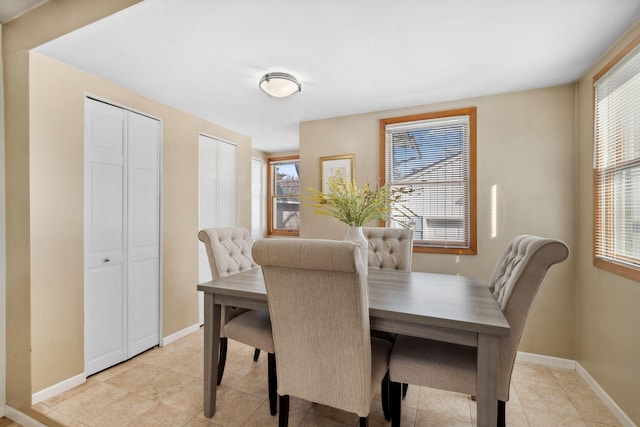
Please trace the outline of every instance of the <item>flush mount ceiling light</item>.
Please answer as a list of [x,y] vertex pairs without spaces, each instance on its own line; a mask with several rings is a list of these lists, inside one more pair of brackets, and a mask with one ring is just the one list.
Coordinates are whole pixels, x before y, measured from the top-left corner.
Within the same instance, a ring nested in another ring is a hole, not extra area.
[[282,98],[290,96],[301,91],[301,85],[294,76],[286,73],[278,72],[266,73],[260,80],[258,87],[270,96],[278,98]]

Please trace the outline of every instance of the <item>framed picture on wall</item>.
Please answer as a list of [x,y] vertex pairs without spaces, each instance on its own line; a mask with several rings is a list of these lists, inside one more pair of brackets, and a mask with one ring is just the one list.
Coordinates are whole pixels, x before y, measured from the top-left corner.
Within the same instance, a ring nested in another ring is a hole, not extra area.
[[329,193],[329,178],[337,173],[339,173],[345,180],[349,181],[355,178],[355,154],[347,154],[345,155],[330,156],[324,157],[320,157],[321,192],[325,193]]

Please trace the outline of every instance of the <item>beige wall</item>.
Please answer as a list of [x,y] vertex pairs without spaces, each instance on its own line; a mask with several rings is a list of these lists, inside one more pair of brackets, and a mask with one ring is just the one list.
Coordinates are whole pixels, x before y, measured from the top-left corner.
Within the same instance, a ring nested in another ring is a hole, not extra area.
[[593,149],[593,76],[634,38],[640,35],[640,23],[638,23],[591,68],[579,82],[577,107],[578,113],[578,152],[577,160],[578,182],[578,218],[577,225],[578,245],[576,253],[577,267],[577,360],[604,389],[636,424],[640,426],[640,283],[616,275],[593,267],[593,198],[592,175]]
[[[6,400],[6,339],[6,330],[5,313],[6,307],[5,303],[6,289],[6,284],[5,273],[6,269],[5,234],[5,194],[4,163],[4,98],[2,85],[0,85],[0,408],[4,407]],[[0,58],[0,81],[2,81],[2,62]],[[0,43],[1,41],[1,24],[0,26]]]
[[30,407],[31,399],[31,333],[30,206],[29,167],[29,49],[76,29],[138,2],[138,0],[102,0],[89,2],[82,0],[59,0],[54,2],[47,2],[14,20],[2,25],[2,43],[5,139],[6,215],[6,299],[7,303],[6,316],[7,337],[6,342],[6,402],[13,407],[24,410]]
[[[379,119],[384,118],[473,106],[477,106],[478,188],[478,255],[465,256],[413,253],[413,270],[472,275],[488,279],[496,261],[512,237],[518,234],[533,234],[563,239],[571,248],[575,247],[574,221],[575,217],[575,184],[574,85],[557,87],[365,114],[302,123],[300,128],[301,188],[309,195],[308,187],[320,187],[319,157],[344,154],[356,154],[355,176],[359,186],[365,182],[374,183],[378,175]],[[571,359],[575,357],[575,314],[573,276],[574,261],[572,256],[568,261],[551,269],[534,304],[520,347],[521,351]],[[301,237],[343,238],[347,227],[332,218],[314,215],[310,207],[303,206],[301,214]],[[492,238],[490,234],[491,202],[491,187],[497,187],[497,235]]]
[[258,150],[253,149],[252,152],[251,157],[254,158],[261,160],[266,163],[268,156],[266,155],[268,154]]
[[[11,331],[7,338],[7,404],[28,412],[33,393],[83,372],[83,118],[84,95],[88,93],[157,117],[163,121],[163,194],[162,206],[163,272],[163,337],[197,323],[198,312],[196,288],[197,280],[197,152],[199,131],[238,144],[238,187],[249,188],[251,143],[249,138],[143,97],[107,82],[29,51],[33,47],[137,1],[102,1],[62,0],[48,3],[3,26],[3,45],[6,139],[4,158],[7,176],[6,196],[7,252],[7,330]],[[238,197],[238,224],[249,227],[250,223],[250,192],[243,192]]]
[[[238,188],[250,188],[251,143],[249,138],[136,94],[93,76],[36,53],[30,53],[30,93],[31,275],[32,391],[37,391],[84,372],[83,307],[83,248],[84,224],[83,220],[84,144],[84,97],[87,93],[162,119],[163,128],[162,257],[163,303],[162,336],[167,336],[198,322],[198,303],[196,287],[198,279],[198,134],[201,132],[238,144]],[[250,227],[250,192],[238,192],[238,224]]]

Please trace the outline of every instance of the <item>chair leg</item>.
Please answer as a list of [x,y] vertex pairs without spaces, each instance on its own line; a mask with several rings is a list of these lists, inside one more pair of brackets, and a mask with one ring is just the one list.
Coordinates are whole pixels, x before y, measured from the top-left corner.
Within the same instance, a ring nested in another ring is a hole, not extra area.
[[408,389],[408,384],[404,383],[402,385],[402,397],[403,401],[406,396]]
[[399,427],[401,418],[401,410],[402,400],[401,396],[402,392],[401,390],[402,386],[401,383],[390,381],[389,391],[391,414],[391,427]]
[[217,381],[217,385],[220,385],[222,380],[223,375],[226,362],[227,350],[227,345],[228,339],[225,337],[221,337],[219,340],[220,346],[219,351],[218,372]]
[[389,400],[389,372],[387,371],[381,383],[381,402],[385,420],[387,421],[391,420],[391,414]]
[[389,370],[382,379],[382,381],[380,384],[380,397],[382,401],[382,411],[384,414],[384,419],[390,422],[391,418],[391,409],[389,406]]
[[497,423],[497,427],[506,427],[506,402],[499,400],[498,401],[498,406]]
[[279,420],[279,427],[288,427],[289,404],[289,395],[279,396],[280,407]]
[[260,353],[260,349],[256,348],[254,352],[253,360],[256,361],[258,360]]
[[359,426],[362,427],[368,427],[368,417],[360,417],[359,420]]
[[268,353],[268,388],[269,400],[270,412],[272,416],[275,416],[277,411],[277,382],[276,365],[275,354],[271,353]]

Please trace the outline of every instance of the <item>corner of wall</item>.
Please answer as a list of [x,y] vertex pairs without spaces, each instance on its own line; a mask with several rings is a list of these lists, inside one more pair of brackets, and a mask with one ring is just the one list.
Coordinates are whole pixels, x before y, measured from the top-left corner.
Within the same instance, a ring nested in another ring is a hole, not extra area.
[[640,35],[640,20],[636,23],[603,54],[585,73],[578,82],[576,103],[577,131],[576,155],[578,167],[577,209],[576,292],[576,361],[584,377],[591,378],[587,381],[601,385],[601,398],[616,403],[609,408],[616,412],[620,410],[627,414],[628,425],[640,424],[640,407],[638,403],[638,385],[640,381],[640,372],[637,368],[637,362],[640,358],[640,340],[633,338],[638,336],[637,326],[640,321],[638,282],[598,268],[593,265],[593,102],[593,77]]
[[[6,279],[5,274],[6,268],[5,247],[5,190],[4,167],[5,160],[4,151],[4,102],[3,85],[0,83],[0,320],[0,354],[0,415],[4,415],[4,408],[6,401],[6,346],[5,342],[6,326],[5,311]],[[0,25],[0,82],[3,82],[2,69],[1,49],[2,41],[2,25]]]

